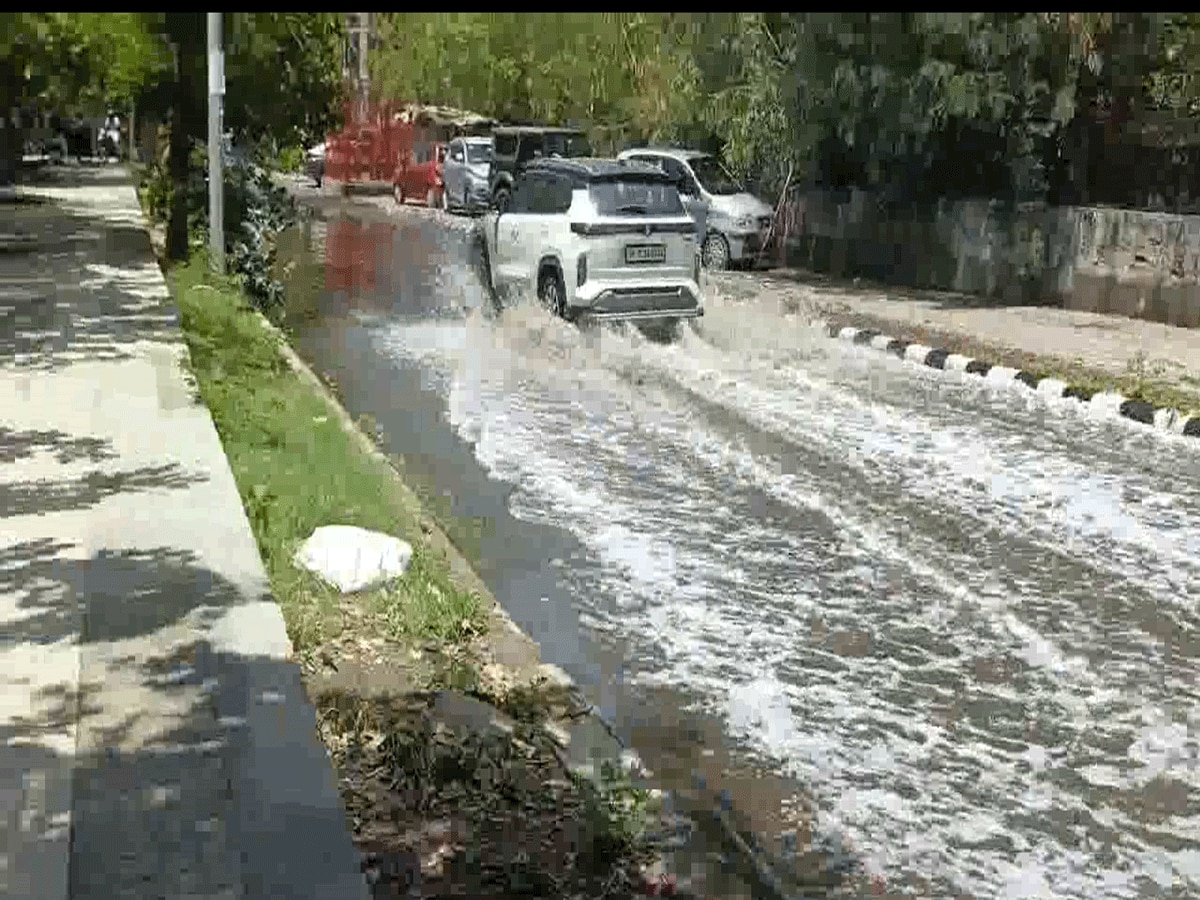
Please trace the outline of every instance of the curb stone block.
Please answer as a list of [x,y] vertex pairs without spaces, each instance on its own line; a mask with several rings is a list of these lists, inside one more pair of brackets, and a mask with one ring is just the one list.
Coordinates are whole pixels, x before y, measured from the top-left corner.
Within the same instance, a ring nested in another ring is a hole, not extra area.
[[1124,417],[1144,424],[1153,425],[1155,409],[1153,405],[1147,402],[1139,400],[1125,400],[1119,407],[1119,414]]
[[1039,393],[1054,397],[1063,397],[1067,387],[1066,383],[1058,379],[1051,377],[1040,379],[1035,390]]
[[911,343],[906,346],[904,350],[904,358],[908,359],[916,363],[923,365],[934,348],[918,343]]
[[878,332],[870,329],[864,329],[857,332],[853,337],[853,343],[858,344],[866,344],[871,342],[878,334]]
[[949,355],[948,351],[941,349],[933,349],[926,357],[924,364],[929,367],[941,370],[945,370],[946,361]]
[[[1048,396],[1074,399],[1083,403],[1090,403],[1101,394],[1116,398],[1111,392],[1096,392],[1080,386],[1071,386],[1052,376],[1040,378],[1030,371],[999,366],[951,352],[943,348],[930,348],[917,342],[910,342],[886,335],[874,329],[839,326],[835,323],[820,321],[815,324],[824,329],[829,336],[851,341],[855,345],[869,344],[875,348],[935,369],[960,371],[985,377],[992,371],[1013,372],[1013,379],[1034,392]],[[1183,417],[1177,410],[1157,407],[1146,401],[1121,398],[1115,409],[1120,417],[1161,430],[1172,431],[1188,437],[1200,437],[1200,416]]]

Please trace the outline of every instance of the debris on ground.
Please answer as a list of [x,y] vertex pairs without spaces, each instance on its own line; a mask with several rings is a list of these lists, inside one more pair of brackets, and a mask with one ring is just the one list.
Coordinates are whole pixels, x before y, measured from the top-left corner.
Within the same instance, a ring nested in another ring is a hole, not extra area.
[[414,858],[419,861],[420,896],[599,898],[629,897],[642,892],[640,870],[656,856],[645,836],[649,815],[639,792],[630,791],[623,803],[617,787],[603,797],[588,779],[572,774],[565,766],[561,745],[540,723],[514,717],[482,699],[453,691],[432,691],[391,698],[366,698],[333,692],[318,697],[319,729],[335,763],[355,842],[375,858]]
[[295,557],[296,565],[313,573],[343,593],[354,593],[368,590],[404,575],[414,550],[407,542],[393,536],[355,526],[331,525],[316,528],[297,550]]

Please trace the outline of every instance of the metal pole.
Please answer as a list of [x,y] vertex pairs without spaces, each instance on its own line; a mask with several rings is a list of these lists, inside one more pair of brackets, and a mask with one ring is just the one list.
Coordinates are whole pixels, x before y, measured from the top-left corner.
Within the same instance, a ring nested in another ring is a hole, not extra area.
[[209,262],[213,271],[223,275],[225,269],[223,202],[223,137],[222,104],[224,92],[224,61],[222,45],[222,14],[210,12],[207,17],[208,79],[208,162],[209,222]]

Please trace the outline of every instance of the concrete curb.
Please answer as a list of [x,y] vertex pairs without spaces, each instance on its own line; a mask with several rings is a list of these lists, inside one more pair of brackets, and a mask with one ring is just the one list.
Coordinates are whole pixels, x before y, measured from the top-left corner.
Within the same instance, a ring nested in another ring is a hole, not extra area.
[[813,323],[830,337],[856,345],[865,345],[929,368],[958,371],[997,381],[1016,383],[1035,393],[1049,397],[1066,397],[1160,431],[1191,437],[1200,437],[1200,415],[1186,416],[1172,408],[1156,407],[1145,401],[1127,398],[1116,392],[1104,391],[1089,395],[1053,377],[1040,378],[1030,372],[997,365],[937,348],[893,337],[873,329],[839,325],[833,322],[819,320]]

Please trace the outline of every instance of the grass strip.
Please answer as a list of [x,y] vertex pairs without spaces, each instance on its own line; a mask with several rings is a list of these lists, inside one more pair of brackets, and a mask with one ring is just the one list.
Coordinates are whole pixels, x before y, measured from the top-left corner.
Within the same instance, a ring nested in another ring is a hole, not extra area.
[[393,501],[389,487],[394,474],[362,451],[329,413],[324,400],[297,378],[280,355],[277,337],[268,330],[233,281],[212,275],[199,255],[172,270],[176,299],[198,389],[213,416],[294,647],[299,654],[338,636],[344,626],[339,593],[291,562],[297,547],[320,525],[355,525],[408,539],[415,551],[405,577],[360,597],[359,608],[368,611],[387,637],[407,641],[465,642],[486,628],[486,606],[480,597],[455,585],[444,564],[424,547],[416,518]]

